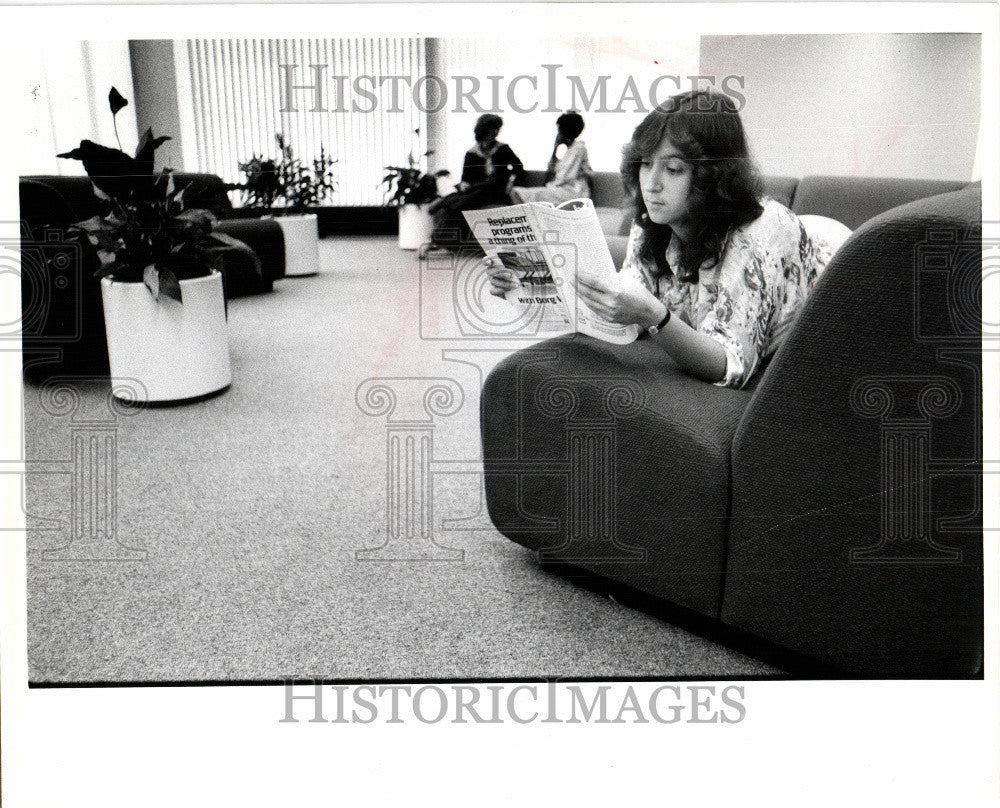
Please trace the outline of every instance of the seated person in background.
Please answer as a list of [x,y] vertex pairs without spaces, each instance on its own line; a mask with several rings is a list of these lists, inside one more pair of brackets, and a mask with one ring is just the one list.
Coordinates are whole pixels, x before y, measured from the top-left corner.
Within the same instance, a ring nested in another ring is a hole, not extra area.
[[[797,216],[780,202],[761,196],[759,174],[751,161],[742,123],[735,105],[729,97],[708,89],[675,95],[645,118],[624,150],[621,175],[632,202],[633,222],[619,284],[578,277],[578,294],[595,313],[612,323],[640,325],[654,345],[688,374],[720,386],[743,388],[780,344],[835,249],[824,239],[809,235]],[[492,294],[500,295],[517,285],[509,272],[486,259]]]
[[557,205],[575,198],[590,197],[589,179],[592,172],[585,143],[578,138],[584,128],[584,120],[577,112],[571,111],[560,116],[556,121],[557,133],[552,155],[547,169],[544,187],[536,188],[513,186],[510,195],[514,202],[546,201]]
[[524,172],[523,164],[510,147],[496,139],[503,125],[502,117],[494,114],[484,114],[478,119],[474,128],[475,145],[466,153],[460,182],[455,192],[434,202],[429,209],[434,219],[433,243],[443,246],[467,246],[478,249],[461,212],[510,204],[509,189]]
[[456,191],[463,192],[476,188],[483,189],[485,199],[492,193],[497,204],[508,204],[508,187],[519,178],[523,172],[523,165],[510,146],[497,140],[504,119],[494,114],[484,114],[478,119],[474,129],[475,145],[466,152],[461,180]]

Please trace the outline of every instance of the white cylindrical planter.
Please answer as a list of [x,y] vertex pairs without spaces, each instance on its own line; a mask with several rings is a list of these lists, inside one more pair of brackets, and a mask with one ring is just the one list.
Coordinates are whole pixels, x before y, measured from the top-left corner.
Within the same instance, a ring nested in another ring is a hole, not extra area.
[[433,229],[433,219],[427,209],[428,205],[407,204],[399,208],[399,246],[403,249],[418,249],[423,245],[430,242]]
[[[218,271],[207,276],[180,281],[183,304],[162,294],[157,301],[143,282],[116,282],[104,277],[101,286],[113,390],[116,397],[128,400],[150,402],[176,401],[203,396],[226,388],[232,380],[222,276]],[[141,382],[136,391],[129,380]]]
[[285,277],[298,277],[314,275],[319,271],[318,223],[316,214],[303,214],[301,215],[277,216],[273,219],[278,223],[282,230],[285,246]]

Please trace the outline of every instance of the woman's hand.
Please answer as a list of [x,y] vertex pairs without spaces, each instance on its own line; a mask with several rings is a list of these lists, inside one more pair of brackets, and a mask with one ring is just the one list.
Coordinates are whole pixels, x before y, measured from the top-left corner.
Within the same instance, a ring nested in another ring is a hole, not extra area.
[[507,268],[497,259],[488,257],[480,260],[480,265],[489,276],[490,280],[489,294],[502,298],[510,291],[519,287],[520,282],[515,272]]
[[[578,294],[596,314],[608,321],[622,325],[637,324],[643,328],[649,328],[662,322],[668,307],[641,283],[631,283],[627,280],[619,286],[580,276],[578,280]],[[681,368],[704,380],[715,383],[725,379],[727,368],[727,355],[724,347],[709,335],[698,332],[680,317],[672,317],[661,332],[665,336],[656,338],[656,344],[663,348]]]
[[578,278],[577,290],[580,297],[595,314],[610,322],[621,325],[637,324],[644,328],[654,326],[662,320],[666,312],[666,306],[643,285],[626,283],[610,285],[596,278],[588,278],[581,274]]

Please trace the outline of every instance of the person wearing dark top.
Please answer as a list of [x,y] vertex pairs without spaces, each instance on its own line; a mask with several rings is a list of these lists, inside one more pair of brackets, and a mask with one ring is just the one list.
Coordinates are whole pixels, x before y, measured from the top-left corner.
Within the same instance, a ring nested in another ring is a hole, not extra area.
[[478,119],[474,128],[475,145],[465,153],[461,180],[455,192],[433,203],[430,208],[435,223],[432,240],[436,246],[479,249],[462,214],[463,210],[476,210],[510,204],[509,190],[524,174],[523,164],[511,148],[497,139],[503,124],[502,118],[494,114],[484,114]]
[[502,202],[506,202],[508,185],[512,179],[516,180],[523,172],[523,165],[510,146],[497,139],[503,120],[497,115],[487,114],[480,117],[474,130],[476,144],[466,152],[459,191],[466,190],[474,186],[489,185],[494,191]]

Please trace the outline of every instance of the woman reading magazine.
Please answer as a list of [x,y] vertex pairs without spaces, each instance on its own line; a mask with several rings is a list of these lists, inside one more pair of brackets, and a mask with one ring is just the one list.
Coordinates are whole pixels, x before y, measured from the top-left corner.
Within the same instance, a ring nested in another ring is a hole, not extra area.
[[[742,123],[732,99],[710,89],[677,94],[647,116],[623,151],[622,177],[630,197],[633,220],[620,282],[615,285],[579,276],[577,294],[595,314],[614,324],[635,324],[686,372],[708,382],[731,387],[745,387],[766,358],[776,350],[834,250],[824,241],[810,237],[794,213],[778,202],[761,196],[759,176],[750,158]],[[503,296],[517,281],[497,262],[486,260],[493,294]]]

